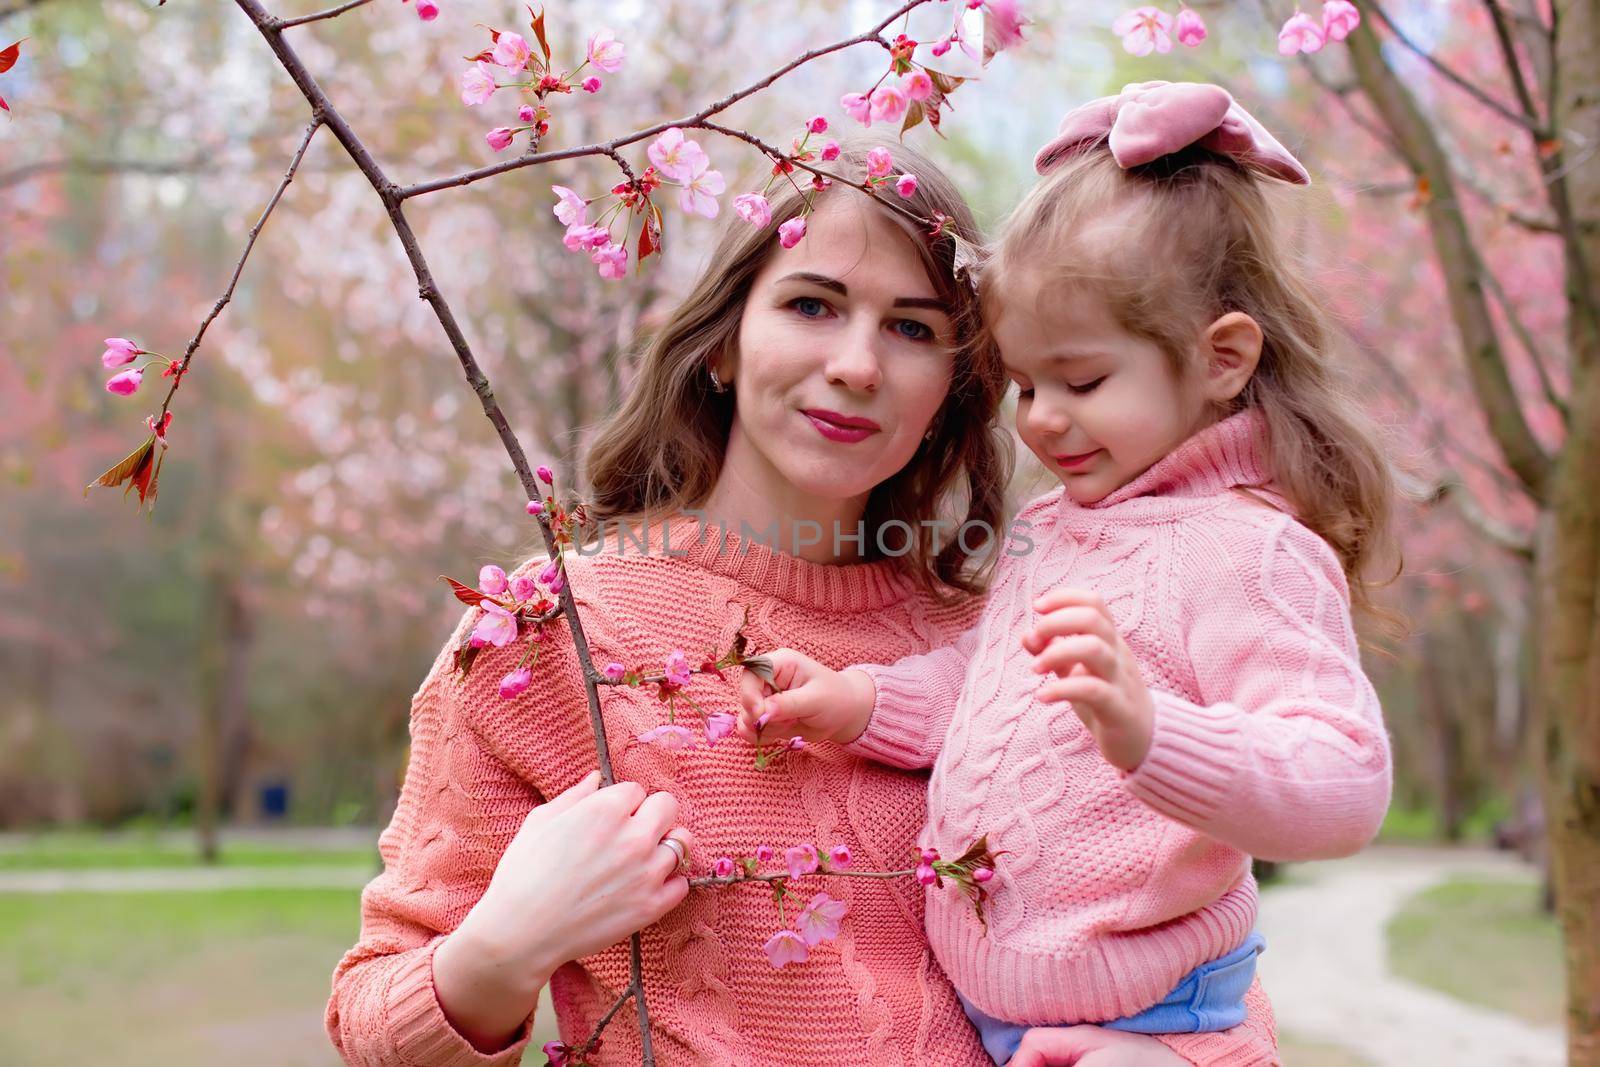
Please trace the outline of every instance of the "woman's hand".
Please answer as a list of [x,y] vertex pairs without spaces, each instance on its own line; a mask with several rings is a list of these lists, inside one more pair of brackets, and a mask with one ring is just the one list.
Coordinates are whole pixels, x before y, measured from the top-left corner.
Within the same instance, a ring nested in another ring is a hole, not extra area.
[[662,917],[685,898],[689,887],[674,849],[663,844],[664,837],[676,838],[687,857],[694,844],[689,830],[676,825],[679,804],[669,792],[647,793],[641,785],[627,781],[599,789],[599,772],[593,772],[578,784],[530,812],[500,860],[486,891],[452,936],[481,953],[480,964],[500,970],[511,984],[537,991],[561,964],[605,949]]
[[762,741],[798,736],[808,741],[850,742],[860,736],[872,714],[876,687],[865,672],[849,670],[838,673],[795,650],[781,649],[762,655],[773,667],[771,683],[748,668],[743,670],[740,685],[741,710],[737,727],[739,735],[753,744]]
[[1033,606],[1042,616],[1022,642],[1025,650],[1035,655],[1033,670],[1038,673],[1054,673],[1057,677],[1039,686],[1038,698],[1045,703],[1067,700],[1088,729],[1107,761],[1125,772],[1134,770],[1150,750],[1154,728],[1154,704],[1130,649],[1122,639],[1105,604],[1095,594],[1080,590],[1057,590],[1039,597]]
[[1189,1067],[1189,1062],[1149,1035],[1107,1029],[1091,1024],[1069,1027],[1043,1027],[1030,1029],[1024,1036],[1017,1052],[1009,1062],[1010,1067],[1054,1067],[1059,1064],[1077,1067]]

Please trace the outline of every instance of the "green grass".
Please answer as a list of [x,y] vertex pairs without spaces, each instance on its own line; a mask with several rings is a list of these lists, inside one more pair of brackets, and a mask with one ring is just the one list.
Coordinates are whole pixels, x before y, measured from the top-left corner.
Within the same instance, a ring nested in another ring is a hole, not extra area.
[[1539,888],[1530,882],[1477,880],[1459,877],[1424,891],[1408,900],[1387,927],[1390,967],[1396,974],[1464,1001],[1506,1011],[1538,1025],[1555,1026],[1561,1023],[1563,991],[1559,933],[1555,920],[1539,908]]
[[[27,837],[18,846],[0,848],[0,871],[17,870],[112,868],[123,869],[165,867],[193,868],[203,866],[193,842],[179,843],[151,835],[101,834],[90,832],[49,832]],[[255,841],[226,843],[220,851],[218,866],[339,866],[376,867],[376,844],[370,849],[288,847]]]

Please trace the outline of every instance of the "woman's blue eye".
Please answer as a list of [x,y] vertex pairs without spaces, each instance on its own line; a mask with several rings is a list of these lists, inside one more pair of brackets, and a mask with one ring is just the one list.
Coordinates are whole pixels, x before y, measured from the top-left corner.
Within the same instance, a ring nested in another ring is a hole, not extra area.
[[[896,324],[896,329],[905,337],[912,340],[931,340],[934,336],[934,331],[925,323],[915,320],[900,320]],[[909,326],[909,330],[903,329]]]
[[790,305],[804,317],[816,317],[824,312],[826,305],[822,300],[812,297],[800,297],[790,301]]
[[1090,382],[1079,385],[1069,385],[1068,388],[1072,393],[1081,395],[1093,392],[1105,379],[1104,375]]

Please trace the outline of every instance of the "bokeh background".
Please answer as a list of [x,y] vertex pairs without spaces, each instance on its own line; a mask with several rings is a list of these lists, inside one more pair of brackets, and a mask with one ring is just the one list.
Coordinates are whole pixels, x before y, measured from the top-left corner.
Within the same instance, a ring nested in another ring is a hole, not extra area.
[[[0,46],[26,36],[21,62],[0,80],[11,114],[0,118],[0,859],[0,1062],[35,1067],[67,1063],[333,1065],[320,1018],[332,967],[357,934],[357,900],[405,769],[408,700],[460,612],[436,576],[511,561],[528,540],[519,487],[414,279],[378,200],[331,136],[321,132],[253,252],[232,302],[210,329],[181,392],[154,515],[87,483],[142,440],[156,377],[131,401],[104,392],[100,339],[119,334],[176,357],[219,295],[306,122],[306,104],[234,4],[140,0],[0,0]],[[1284,1],[1194,2],[1212,30],[1202,47],[1137,60],[1109,30],[1121,3],[1030,0],[1027,42],[980,72],[954,53],[939,67],[982,77],[954,95],[942,142],[924,125],[906,136],[944,161],[991,228],[1032,180],[1031,155],[1072,105],[1146,78],[1217,81],[1232,89],[1315,173],[1298,234],[1353,338],[1348,355],[1406,473],[1405,572],[1381,597],[1412,624],[1404,638],[1368,635],[1396,751],[1396,798],[1380,844],[1353,860],[1265,872],[1263,969],[1291,1065],[1562,1063],[1563,978],[1541,793],[1532,545],[1541,509],[1503,457],[1475,396],[1431,237],[1440,190],[1409,168],[1341,43],[1308,61],[1276,54]],[[615,283],[561,248],[550,184],[596,193],[617,179],[608,164],[586,159],[515,172],[407,205],[435,273],[529,452],[569,471],[590,427],[627,392],[636,344],[696,273],[714,226],[669,208],[665,259]],[[1570,362],[1560,234],[1552,234],[1537,148],[1491,104],[1516,108],[1485,5],[1464,0],[1389,0],[1379,57],[1413,96],[1459,179],[1449,198],[1481,257],[1489,320],[1530,435],[1545,450],[1562,447]],[[611,1],[549,6],[552,43],[569,56],[601,25],[625,40],[629,59],[598,97],[559,98],[549,146],[575,144],[694,110],[813,46],[859,32],[891,8],[880,2]],[[402,183],[453,173],[492,160],[482,132],[513,117],[506,94],[472,112],[455,95],[462,59],[487,44],[482,24],[521,26],[523,5],[497,0],[441,0],[441,18],[425,25],[399,0],[383,0],[292,33],[294,46],[384,166]],[[864,46],[808,64],[724,119],[782,145],[816,112],[844,125],[837,98],[876,79],[883,52]],[[762,166],[750,149],[701,137],[733,193],[758,187]],[[912,20],[920,40],[950,17],[948,2]],[[1429,57],[1467,76],[1489,103],[1441,77]],[[1013,501],[1045,488],[1024,462]],[[1592,169],[1591,149],[1568,147],[1567,168]],[[279,14],[305,14],[318,5],[281,0]],[[1536,21],[1542,4],[1506,5]]]

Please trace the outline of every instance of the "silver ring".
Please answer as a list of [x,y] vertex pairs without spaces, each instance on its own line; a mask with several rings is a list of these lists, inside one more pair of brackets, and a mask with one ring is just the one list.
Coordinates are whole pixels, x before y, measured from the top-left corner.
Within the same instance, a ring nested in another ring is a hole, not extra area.
[[661,840],[660,844],[672,850],[677,858],[676,866],[681,867],[687,863],[687,850],[681,841],[669,835]]

